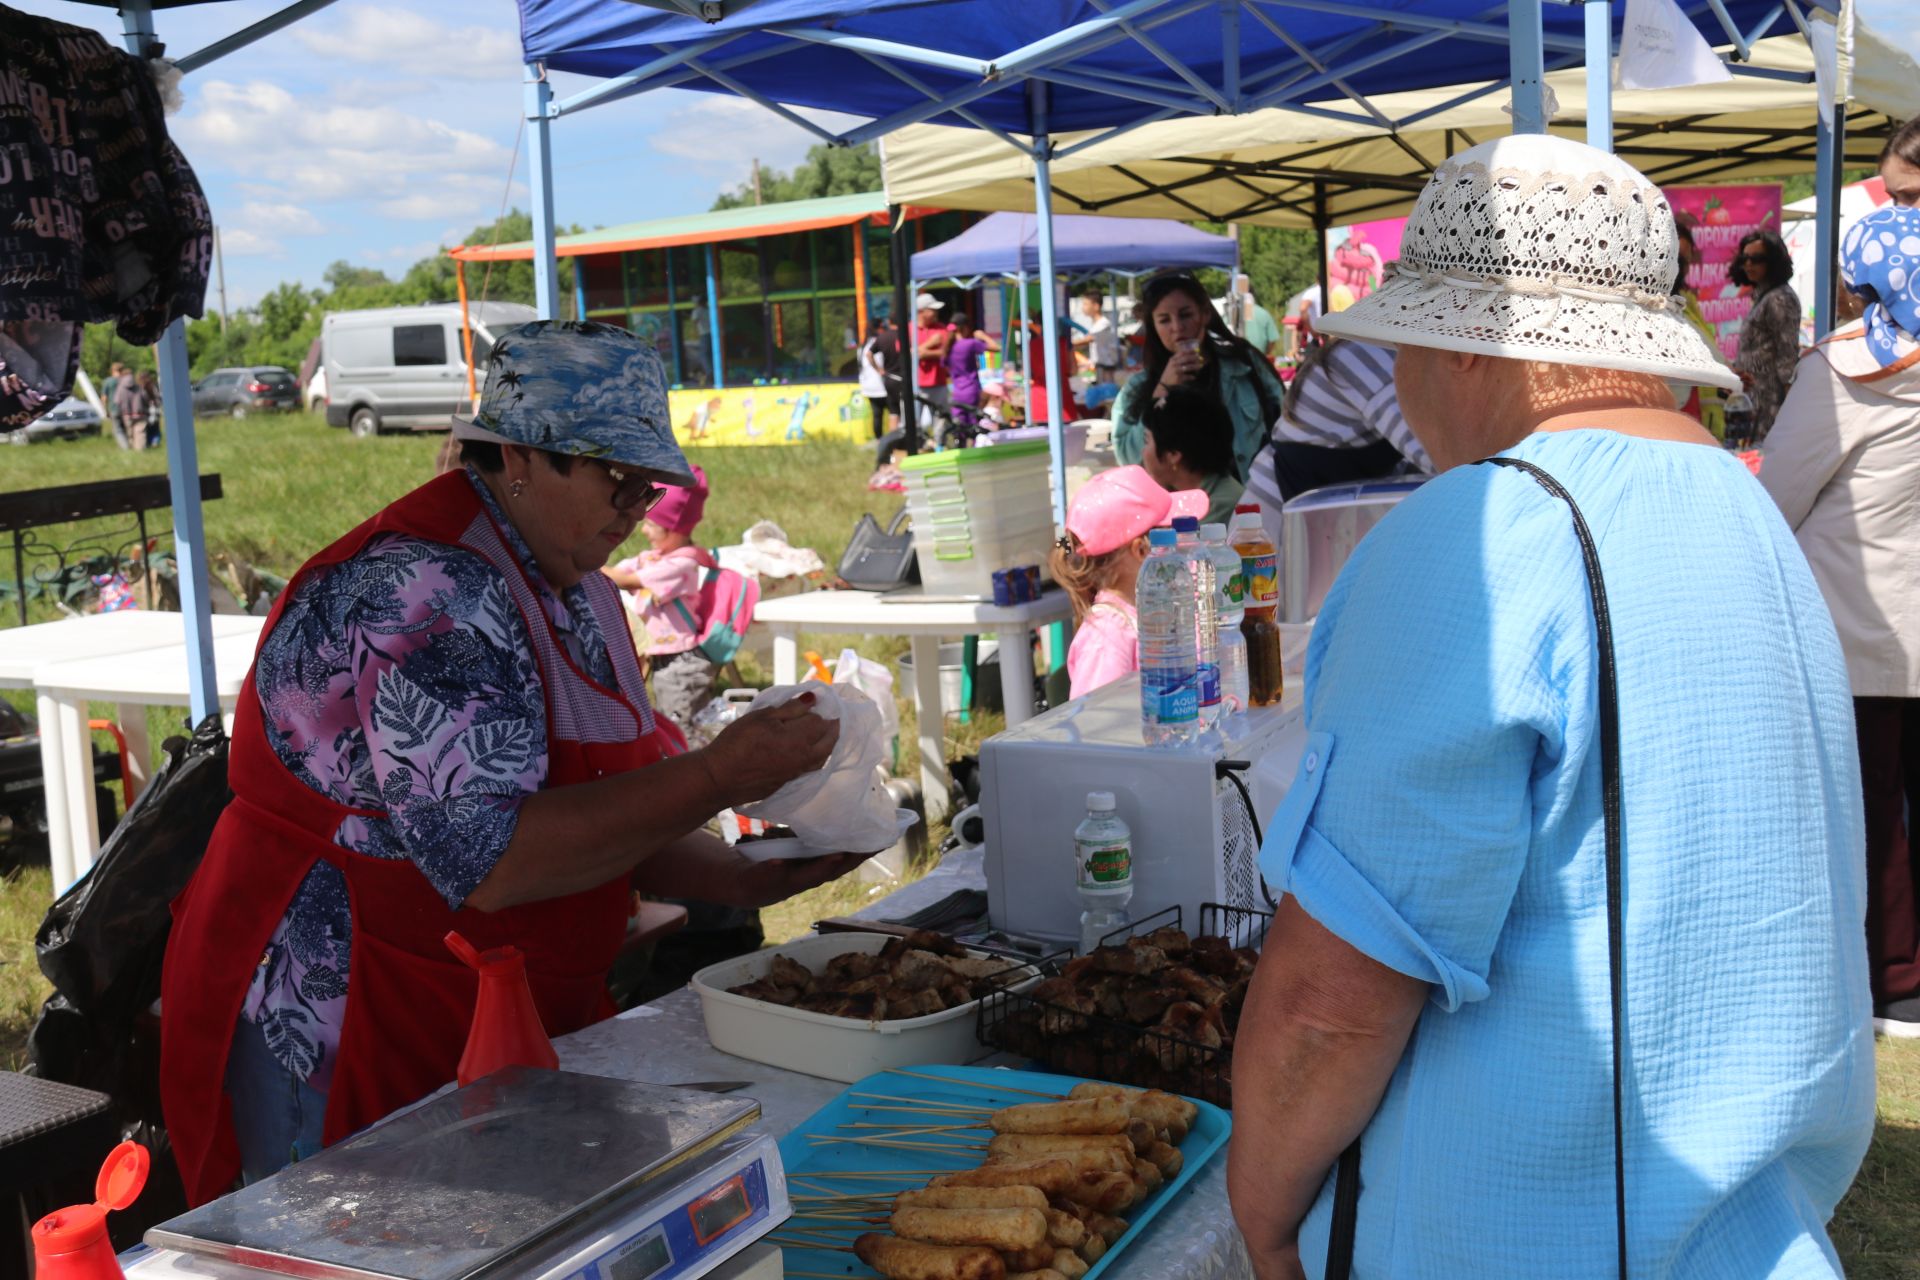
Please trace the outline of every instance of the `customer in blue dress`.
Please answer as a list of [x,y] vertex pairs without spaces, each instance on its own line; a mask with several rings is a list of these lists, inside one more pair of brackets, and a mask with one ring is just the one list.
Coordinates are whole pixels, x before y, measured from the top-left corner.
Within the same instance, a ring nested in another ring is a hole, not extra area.
[[[1260,1278],[1324,1274],[1338,1156],[1361,1139],[1353,1276],[1495,1280],[1618,1275],[1596,616],[1569,507],[1520,470],[1469,463],[1496,454],[1535,463],[1571,493],[1596,541],[1617,657],[1624,812],[1624,1173],[1627,1271],[1634,1276],[1743,1279],[1840,1275],[1826,1225],[1868,1147],[1875,1109],[1864,947],[1863,825],[1848,679],[1833,625],[1803,556],[1765,491],[1676,405],[1668,384],[1736,385],[1667,294],[1675,272],[1675,223],[1660,191],[1618,158],[1562,138],[1519,135],[1472,148],[1442,163],[1412,213],[1397,273],[1366,301],[1321,321],[1327,332],[1399,347],[1396,377],[1404,414],[1440,472],[1363,540],[1323,605],[1305,669],[1307,744],[1294,785],[1270,823],[1260,865],[1282,899],[1238,1029],[1228,1186]],[[1739,663],[1724,661],[1726,636],[1741,636]]]

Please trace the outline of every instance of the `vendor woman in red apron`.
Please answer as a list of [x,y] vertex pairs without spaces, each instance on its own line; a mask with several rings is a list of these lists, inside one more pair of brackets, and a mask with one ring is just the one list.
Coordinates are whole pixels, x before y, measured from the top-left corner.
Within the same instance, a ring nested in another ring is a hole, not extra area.
[[229,770],[233,794],[198,873],[177,902],[163,980],[162,1086],[165,1114],[189,1197],[196,1205],[319,1149],[450,1082],[467,1034],[477,982],[441,941],[454,928],[479,947],[520,947],[546,1029],[564,1035],[611,1012],[603,981],[623,939],[632,889],[755,908],[846,873],[858,856],[752,864],[700,829],[717,811],[763,797],[826,760],[838,729],[795,703],[736,721],[710,747],[689,752],[678,731],[651,711],[617,591],[599,571],[669,484],[692,479],[674,440],[659,359],[629,332],[606,325],[537,322],[505,334],[490,353],[479,412],[454,426],[465,464],[401,498],[304,565],[271,616],[237,709]]

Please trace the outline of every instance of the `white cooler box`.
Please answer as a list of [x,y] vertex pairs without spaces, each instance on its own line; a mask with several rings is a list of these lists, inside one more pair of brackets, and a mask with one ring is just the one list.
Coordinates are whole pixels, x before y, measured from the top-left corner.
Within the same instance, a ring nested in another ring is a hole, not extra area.
[[1095,790],[1111,791],[1132,835],[1134,896],[1129,910],[1136,918],[1178,904],[1188,929],[1196,926],[1201,902],[1265,909],[1256,863],[1258,847],[1239,792],[1213,767],[1221,758],[1250,761],[1245,777],[1262,830],[1293,780],[1306,740],[1299,691],[1292,687],[1279,705],[1249,712],[1228,725],[1223,750],[1147,748],[1141,740],[1139,678],[1125,678],[985,741],[980,753],[990,923],[1015,935],[1077,942],[1081,905],[1075,885],[1073,831],[1085,816],[1085,796]]

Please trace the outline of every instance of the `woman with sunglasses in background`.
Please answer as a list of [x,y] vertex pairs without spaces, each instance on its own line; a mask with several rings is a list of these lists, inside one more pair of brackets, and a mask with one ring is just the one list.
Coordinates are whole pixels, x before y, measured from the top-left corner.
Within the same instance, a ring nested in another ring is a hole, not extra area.
[[1763,442],[1792,383],[1799,358],[1803,307],[1790,283],[1793,268],[1791,257],[1781,237],[1772,231],[1756,230],[1744,238],[1730,268],[1732,284],[1752,290],[1752,306],[1741,327],[1739,353],[1733,364],[1753,405],[1753,442]]
[[1231,333],[1200,282],[1186,274],[1158,276],[1147,284],[1142,305],[1146,319],[1143,369],[1128,380],[1115,401],[1113,442],[1117,459],[1124,464],[1141,464],[1146,434],[1144,423],[1149,405],[1163,400],[1176,386],[1194,390],[1224,407],[1232,424],[1233,479],[1244,483],[1280,412],[1284,388],[1268,360],[1244,340]]
[[546,1031],[563,1035],[611,1013],[605,979],[624,941],[633,890],[755,909],[845,873],[860,859],[840,854],[796,862],[748,862],[701,829],[718,811],[761,798],[826,761],[838,731],[800,700],[739,719],[699,751],[650,706],[617,588],[600,570],[671,484],[691,485],[694,472],[674,442],[659,358],[628,331],[600,324],[536,322],[506,333],[491,351],[478,412],[453,424],[464,464],[404,496],[307,562],[280,596],[238,703],[228,773],[233,796],[175,913],[163,977],[162,1103],[189,1199],[196,1205],[318,1150],[452,1081],[473,1013],[476,978],[442,943],[456,929],[478,948],[518,947]]

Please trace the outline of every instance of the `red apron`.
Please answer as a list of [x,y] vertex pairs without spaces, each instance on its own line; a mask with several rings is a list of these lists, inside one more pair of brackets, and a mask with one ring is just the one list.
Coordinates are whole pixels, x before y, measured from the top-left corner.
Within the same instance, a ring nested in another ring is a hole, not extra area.
[[[577,1030],[612,1013],[604,981],[623,941],[631,898],[624,875],[594,889],[493,912],[451,908],[410,861],[359,855],[332,842],[344,817],[385,815],[346,807],[309,789],[282,765],[263,731],[263,714],[250,671],[236,710],[229,769],[233,801],[222,815],[198,872],[173,906],[174,924],[164,964],[161,1081],[164,1114],[190,1203],[198,1205],[229,1191],[241,1168],[224,1080],[228,1053],[254,971],[298,886],[320,860],[339,868],[347,882],[353,923],[347,1003],[324,1124],[324,1141],[333,1143],[453,1080],[476,1000],[477,975],[447,952],[442,937],[455,927],[480,949],[512,943],[526,954],[528,978],[546,1029],[555,1036]],[[281,595],[262,640],[307,574],[349,559],[377,534],[397,533],[478,551],[508,575],[541,668],[548,714],[548,789],[639,768],[686,749],[678,730],[651,716],[615,590],[597,575],[587,585],[626,694],[590,680],[567,656],[528,581],[463,473],[454,471],[410,493],[309,561]]]

